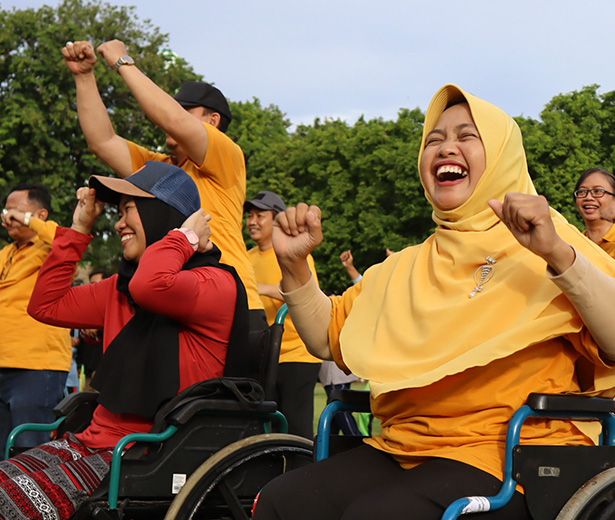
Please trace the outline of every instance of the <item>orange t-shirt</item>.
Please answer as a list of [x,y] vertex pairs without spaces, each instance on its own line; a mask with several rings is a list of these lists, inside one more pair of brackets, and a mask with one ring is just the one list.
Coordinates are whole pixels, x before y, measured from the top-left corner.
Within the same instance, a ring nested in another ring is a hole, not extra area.
[[[188,159],[177,165],[191,176],[198,188],[203,208],[213,217],[211,222],[212,240],[222,251],[221,261],[234,267],[245,286],[248,298],[249,309],[264,309],[257,291],[253,268],[248,258],[242,232],[243,206],[246,194],[246,172],[244,156],[239,146],[223,133],[208,123],[203,123],[208,135],[208,149],[203,163],[199,165]],[[132,162],[133,170],[139,169],[148,161],[158,161],[173,164],[171,157],[165,154],[153,152],[132,142],[128,141]]]
[[[410,468],[431,457],[447,458],[469,464],[502,479],[507,425],[513,414],[524,403],[530,392],[556,393],[581,391],[575,367],[582,358],[594,364],[604,365],[593,342],[581,340],[584,333],[556,338],[528,347],[505,358],[446,377],[423,388],[410,388],[383,394],[371,402],[372,411],[382,424],[382,433],[366,441],[369,445],[393,455],[403,467]],[[522,428],[521,443],[560,445],[568,444],[591,445],[593,441],[569,421],[530,419]],[[343,296],[333,297],[332,321],[329,327],[329,339],[333,356],[340,367],[346,369],[339,346],[339,333],[356,297],[361,292],[361,283],[345,292]]]
[[[279,361],[281,363],[296,362],[321,363],[321,360],[313,356],[308,352],[295,327],[289,315],[285,321]],[[248,251],[249,258],[254,268],[257,282],[270,285],[279,285],[282,275],[273,248],[262,252],[257,246]],[[273,324],[277,311],[284,302],[261,294],[262,300],[269,325]],[[316,281],[317,279],[316,270],[312,256],[308,255],[307,259],[310,270]]]
[[615,225],[612,225],[607,232],[598,244],[600,247],[612,257],[615,258]]
[[27,308],[40,268],[50,252],[52,242],[58,226],[55,222],[32,218],[30,226],[37,234],[30,243],[19,248],[13,243],[0,249],[0,367],[34,370],[50,370],[69,371],[72,359],[72,348],[68,329],[51,326],[37,321],[27,313]]

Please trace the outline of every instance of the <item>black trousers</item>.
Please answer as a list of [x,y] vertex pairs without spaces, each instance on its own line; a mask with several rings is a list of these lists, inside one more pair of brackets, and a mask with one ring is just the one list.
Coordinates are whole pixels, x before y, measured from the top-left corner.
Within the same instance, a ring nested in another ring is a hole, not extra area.
[[[273,480],[262,489],[255,511],[254,520],[357,520],[391,519],[420,520],[439,520],[447,506],[456,499],[466,496],[495,495],[500,487],[500,481],[494,477],[469,465],[446,459],[432,459],[413,469],[405,470],[390,456],[366,445],[336,455],[323,462],[309,465],[290,472]],[[523,495],[516,491],[511,501],[504,509],[467,516],[479,520],[530,520]]]
[[279,364],[276,386],[276,399],[279,409],[286,417],[289,427],[289,433],[301,436],[309,439],[313,439],[314,395],[314,390],[318,377],[320,363],[289,362]]

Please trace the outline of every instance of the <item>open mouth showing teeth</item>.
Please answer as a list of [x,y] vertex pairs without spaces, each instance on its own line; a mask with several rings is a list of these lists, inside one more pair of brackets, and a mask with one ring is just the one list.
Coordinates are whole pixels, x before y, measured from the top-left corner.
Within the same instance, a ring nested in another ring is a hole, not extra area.
[[459,166],[451,165],[443,165],[438,168],[436,174],[438,181],[453,181],[465,178],[468,174],[467,170],[465,170]]

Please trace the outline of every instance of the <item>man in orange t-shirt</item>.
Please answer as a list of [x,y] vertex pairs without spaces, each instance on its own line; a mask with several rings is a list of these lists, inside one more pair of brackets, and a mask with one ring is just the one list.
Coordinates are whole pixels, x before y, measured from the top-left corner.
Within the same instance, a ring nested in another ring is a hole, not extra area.
[[[314,393],[321,361],[309,353],[295,328],[291,318],[286,317],[279,359],[279,364],[275,390],[275,398],[282,413],[286,416],[290,433],[311,439],[313,435]],[[258,244],[247,252],[254,267],[259,293],[263,302],[268,322],[273,324],[277,312],[284,302],[283,298],[279,290],[279,283],[282,276],[272,244],[273,224],[276,214],[286,208],[284,201],[275,192],[263,191],[245,203],[247,218],[246,224],[251,238]],[[307,259],[313,279],[318,280],[313,259],[310,254]]]
[[[2,213],[2,225],[7,231],[12,242],[0,250],[0,459],[3,458],[5,441],[13,427],[32,422],[49,423],[56,419],[52,410],[63,397],[65,384],[70,366],[72,353],[69,330],[39,323],[27,314],[27,307],[41,266],[49,254],[57,225],[47,218],[51,209],[51,198],[47,188],[35,184],[23,183],[14,187],[6,198]],[[49,432],[38,432],[28,431],[17,437],[16,446],[30,447],[49,441]]]
[[220,90],[205,82],[186,82],[174,98],[165,92],[140,71],[123,42],[113,39],[96,48],[108,65],[118,72],[149,119],[166,133],[169,154],[157,153],[131,142],[116,134],[99,92],[93,70],[97,57],[90,42],[68,42],[62,50],[66,65],[73,74],[77,93],[77,108],[81,127],[91,150],[121,177],[127,177],[150,160],[174,164],[185,170],[197,184],[204,209],[213,217],[211,223],[212,239],[222,251],[221,261],[235,267],[246,289],[250,311],[250,332],[254,342],[267,327],[263,305],[258,295],[253,269],[248,258],[242,232],[242,220],[246,189],[246,172],[243,151],[225,133],[232,116],[228,103]]

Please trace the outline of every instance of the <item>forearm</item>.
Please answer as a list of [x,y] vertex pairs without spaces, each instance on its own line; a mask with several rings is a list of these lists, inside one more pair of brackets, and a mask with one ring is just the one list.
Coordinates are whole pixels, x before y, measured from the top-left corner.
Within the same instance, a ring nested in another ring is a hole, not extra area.
[[615,361],[615,321],[612,316],[608,302],[615,301],[615,279],[605,274],[599,270],[584,257],[577,252],[575,260],[569,268],[558,275],[551,278],[572,303],[606,359]]
[[80,125],[89,147],[101,160],[107,164],[122,177],[126,177],[132,173],[132,165],[129,151],[125,140],[116,134],[110,118],[99,92],[94,73],[74,75],[77,95],[77,108]]
[[287,304],[294,324],[301,338],[312,355],[325,360],[332,360],[328,339],[328,331],[331,318],[331,301],[319,288],[314,278],[308,272],[308,278],[305,284],[289,289],[282,293]]
[[296,260],[289,260],[278,257],[278,261],[282,274],[282,279],[280,285],[282,291],[286,293],[291,292],[307,284],[312,277],[307,260],[307,258]]
[[56,222],[49,220],[45,221],[32,216],[29,226],[32,230],[36,232],[39,238],[44,242],[48,244],[52,243],[58,226]]
[[141,258],[137,269],[130,282],[129,289],[132,296],[138,305],[152,312],[173,317],[179,317],[192,313],[197,302],[199,291],[198,280],[191,271],[182,271],[183,266],[195,252],[183,233],[174,230],[160,240],[148,247]]
[[64,228],[58,228],[58,235],[55,239],[50,253],[40,270],[28,307],[28,313],[39,321],[52,325],[73,328],[96,328],[103,326],[104,312],[100,313],[90,286],[72,287],[76,264],[82,257],[92,237]]
[[547,254],[543,255],[543,258],[547,263],[552,271],[557,274],[564,272],[572,266],[575,261],[575,250],[567,243],[563,240],[559,239],[551,251]]
[[279,289],[279,286],[268,284],[264,284],[258,283],[257,288],[259,295],[266,296],[275,300],[284,301]]
[[156,125],[178,142],[184,149],[190,158],[197,164],[201,164],[205,157],[208,141],[208,135],[201,121],[186,111],[176,100],[157,85],[135,66],[123,66],[119,70],[121,76],[148,118]]
[[354,266],[355,265],[349,265],[351,266],[346,266],[347,273],[350,279],[353,281],[360,277],[360,273],[358,271]]

